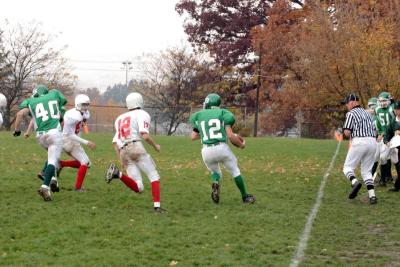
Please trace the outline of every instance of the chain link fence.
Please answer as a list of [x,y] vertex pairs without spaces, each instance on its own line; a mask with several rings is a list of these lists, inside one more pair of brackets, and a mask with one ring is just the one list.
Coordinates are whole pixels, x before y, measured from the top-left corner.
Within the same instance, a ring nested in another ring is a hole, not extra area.
[[[334,130],[343,123],[345,112],[341,110],[319,111],[321,110],[281,109],[264,109],[259,111],[259,116],[257,136],[277,136],[297,138],[303,137],[308,138],[332,138],[334,135]],[[202,109],[202,107],[146,107],[145,110],[150,114],[152,119],[151,132],[156,135],[189,135],[193,129],[188,122],[190,115]],[[127,111],[126,107],[118,106],[102,106],[92,105],[90,108],[91,117],[88,122],[89,129],[93,132],[114,132],[114,122],[119,115]],[[235,115],[236,121],[233,130],[243,136],[253,136],[254,130],[254,120],[255,108],[242,106],[238,107],[225,107]]]

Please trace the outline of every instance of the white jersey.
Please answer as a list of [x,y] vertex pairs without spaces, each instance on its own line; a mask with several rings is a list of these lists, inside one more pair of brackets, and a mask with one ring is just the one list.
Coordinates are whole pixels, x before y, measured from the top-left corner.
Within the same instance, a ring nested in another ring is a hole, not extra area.
[[83,122],[90,117],[90,115],[89,111],[82,112],[74,108],[67,111],[64,116],[63,135],[64,138],[71,139],[78,142],[82,143],[87,144],[87,141],[79,137],[81,133],[81,130],[83,126]]
[[136,109],[125,113],[120,115],[115,122],[115,129],[116,133],[113,139],[113,143],[117,143],[117,145],[121,148],[129,142],[134,141],[141,141],[140,133],[149,133],[151,118],[149,114],[145,111],[140,109]]

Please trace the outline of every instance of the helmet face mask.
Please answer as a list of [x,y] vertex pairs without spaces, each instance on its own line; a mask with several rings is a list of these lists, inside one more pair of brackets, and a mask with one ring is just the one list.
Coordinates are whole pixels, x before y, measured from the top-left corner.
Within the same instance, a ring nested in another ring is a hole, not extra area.
[[139,93],[134,92],[129,94],[128,95],[126,98],[126,105],[128,109],[129,110],[138,109],[138,108],[142,109],[144,106],[144,101],[142,95]]
[[90,100],[88,96],[83,94],[80,94],[75,97],[75,108],[80,111],[84,112],[88,110],[90,104]]
[[380,92],[378,99],[378,103],[380,108],[386,108],[390,105],[390,101],[391,95],[387,92],[382,92],[381,94]]
[[221,97],[217,94],[213,93],[208,95],[207,96],[203,103],[203,109],[205,109],[218,108],[221,104]]

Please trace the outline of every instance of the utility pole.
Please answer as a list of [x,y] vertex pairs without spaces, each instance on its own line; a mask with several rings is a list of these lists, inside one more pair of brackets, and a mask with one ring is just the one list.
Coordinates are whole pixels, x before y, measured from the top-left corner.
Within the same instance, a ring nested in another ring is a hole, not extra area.
[[256,137],[257,137],[258,127],[258,122],[259,104],[259,95],[261,84],[261,70],[262,52],[262,44],[260,40],[259,47],[259,53],[258,64],[257,79],[256,98],[256,108],[255,112],[254,123],[253,136]]
[[126,74],[126,88],[128,88],[128,71],[132,69],[131,65],[132,63],[133,62],[126,60],[128,61],[123,61],[122,64],[124,65],[123,69],[125,70]]

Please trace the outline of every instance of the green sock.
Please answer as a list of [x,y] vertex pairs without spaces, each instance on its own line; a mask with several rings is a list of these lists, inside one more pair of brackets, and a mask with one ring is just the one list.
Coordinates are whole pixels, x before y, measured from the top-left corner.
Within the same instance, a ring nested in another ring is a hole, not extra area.
[[213,172],[211,176],[214,184],[214,182],[218,183],[220,179],[220,174],[215,172]]
[[49,186],[50,182],[52,178],[55,174],[55,166],[50,164],[48,164],[44,174],[45,178],[43,184]]
[[47,167],[48,163],[47,161],[46,161],[42,170],[43,172],[44,173]]
[[241,175],[240,175],[236,177],[234,177],[234,180],[241,193],[242,197],[243,197],[247,194],[245,186],[244,181]]

